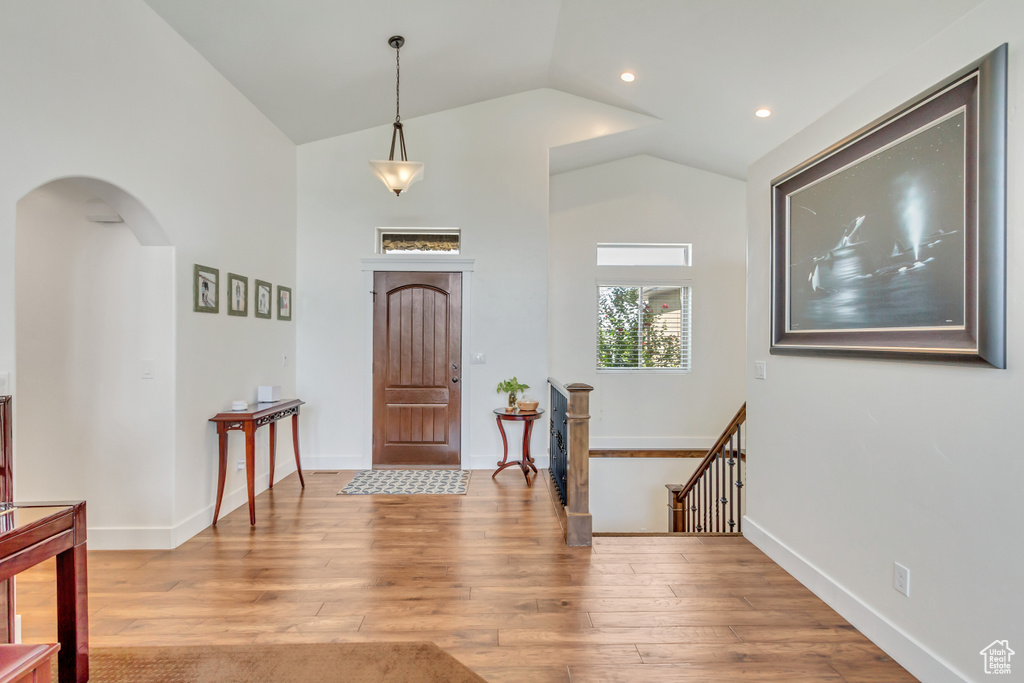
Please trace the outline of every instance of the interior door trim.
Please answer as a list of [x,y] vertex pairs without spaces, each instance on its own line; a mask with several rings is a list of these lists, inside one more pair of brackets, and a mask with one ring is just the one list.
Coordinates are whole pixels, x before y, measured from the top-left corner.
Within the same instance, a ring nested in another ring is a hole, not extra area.
[[[365,295],[363,311],[363,401],[368,417],[372,417],[373,387],[373,318],[374,310],[372,294],[374,283],[374,271],[444,272],[462,272],[462,410],[460,448],[461,467],[465,467],[469,460],[470,446],[470,426],[472,411],[472,366],[470,362],[472,274],[475,266],[475,259],[471,258],[434,255],[378,255],[361,259]],[[372,447],[373,431],[371,418],[363,421],[362,440],[362,450],[357,467],[361,469],[372,469]]]

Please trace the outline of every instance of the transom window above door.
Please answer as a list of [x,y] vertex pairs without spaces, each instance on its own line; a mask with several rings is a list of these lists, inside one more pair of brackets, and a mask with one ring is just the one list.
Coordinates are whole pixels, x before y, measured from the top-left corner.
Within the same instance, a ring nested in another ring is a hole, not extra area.
[[380,254],[460,254],[461,236],[459,228],[378,228],[376,250]]

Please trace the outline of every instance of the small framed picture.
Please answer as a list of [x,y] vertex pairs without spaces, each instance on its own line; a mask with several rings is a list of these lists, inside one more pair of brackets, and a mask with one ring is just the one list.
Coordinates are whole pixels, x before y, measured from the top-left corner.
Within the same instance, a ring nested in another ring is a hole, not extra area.
[[278,295],[277,300],[278,304],[277,315],[278,320],[290,321],[292,318],[291,308],[292,300],[292,293],[291,288],[278,285],[277,289]]
[[219,279],[219,270],[196,264],[194,264],[194,312],[219,313],[218,287]]
[[232,273],[227,273],[229,302],[227,309],[228,315],[244,317],[248,315],[248,277],[239,275]]
[[271,312],[273,288],[271,283],[257,279],[254,280],[255,290],[255,317],[258,318],[270,319],[272,316]]

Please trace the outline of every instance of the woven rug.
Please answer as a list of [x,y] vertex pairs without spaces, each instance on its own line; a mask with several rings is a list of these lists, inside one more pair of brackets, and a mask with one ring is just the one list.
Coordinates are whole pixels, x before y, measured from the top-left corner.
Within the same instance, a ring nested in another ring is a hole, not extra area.
[[340,682],[379,683],[487,683],[484,679],[431,642],[389,642],[381,643],[267,644],[228,646],[199,646],[92,648],[90,652],[90,682],[95,683],[284,683]]
[[357,472],[353,479],[338,493],[358,495],[383,494],[409,495],[422,494],[451,494],[462,495],[467,492],[471,472],[467,470],[436,470],[366,470]]

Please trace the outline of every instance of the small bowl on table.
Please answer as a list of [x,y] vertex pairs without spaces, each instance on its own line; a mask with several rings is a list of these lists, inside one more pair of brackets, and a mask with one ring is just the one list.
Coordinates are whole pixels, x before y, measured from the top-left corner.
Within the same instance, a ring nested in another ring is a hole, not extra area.
[[516,403],[520,412],[536,412],[539,405],[539,401],[535,400],[520,400]]

